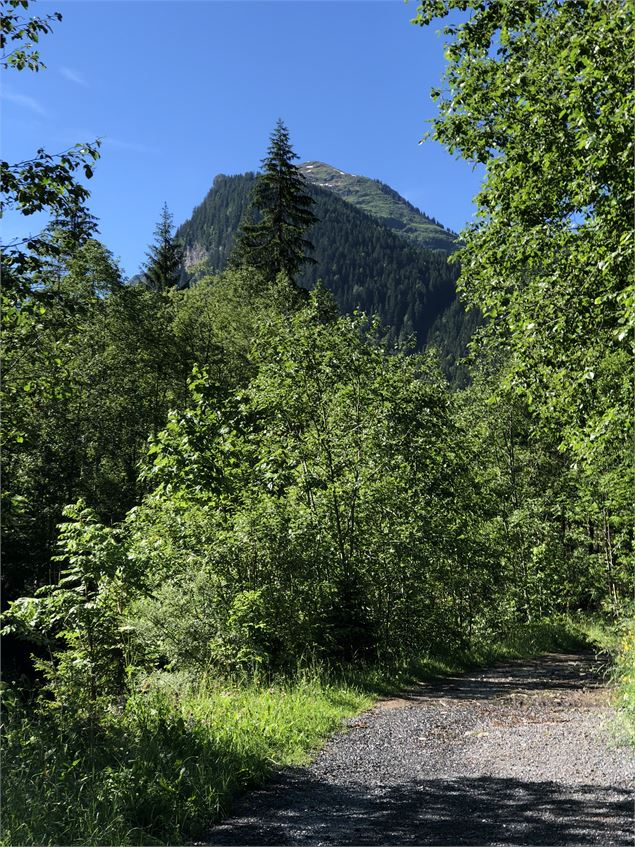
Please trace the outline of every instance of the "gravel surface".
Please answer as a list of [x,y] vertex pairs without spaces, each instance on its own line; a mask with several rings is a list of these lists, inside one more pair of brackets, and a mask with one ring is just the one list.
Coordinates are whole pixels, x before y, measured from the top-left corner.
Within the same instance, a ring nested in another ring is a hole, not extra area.
[[612,713],[593,655],[576,655],[550,655],[422,685],[400,697],[379,702],[373,709],[347,722],[346,730],[331,739],[308,768],[284,768],[267,787],[242,798],[234,805],[233,816],[210,830],[208,844],[337,844],[510,845],[635,844],[634,803],[635,754],[614,744],[606,724]]

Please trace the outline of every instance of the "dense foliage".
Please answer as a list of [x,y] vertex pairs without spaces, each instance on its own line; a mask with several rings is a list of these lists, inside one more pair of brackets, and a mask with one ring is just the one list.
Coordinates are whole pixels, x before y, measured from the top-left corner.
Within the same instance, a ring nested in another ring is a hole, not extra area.
[[[247,387],[221,404],[204,375],[192,382],[194,404],[183,417],[174,415],[152,449],[153,465],[146,473],[155,487],[136,514],[131,553],[156,584],[156,596],[133,611],[136,622],[149,620],[151,648],[180,665],[217,663],[226,668],[257,663],[279,668],[291,667],[303,656],[385,658],[423,647],[438,637],[461,639],[467,587],[455,578],[460,566],[455,534],[467,536],[465,503],[476,498],[468,464],[460,462],[459,434],[450,419],[448,395],[429,362],[413,356],[389,356],[363,333],[364,318],[326,318],[319,294],[294,316],[270,314],[260,327],[251,357],[256,374]],[[491,588],[491,576],[481,572],[478,539],[463,542],[473,559],[471,606],[475,615],[481,604],[483,584]],[[200,621],[196,625],[190,611],[194,601]]]
[[609,586],[616,572],[630,573],[632,557],[633,329],[633,125],[635,98],[630,71],[634,24],[633,5],[625,2],[504,2],[466,3],[461,0],[425,0],[419,7],[416,22],[424,24],[457,8],[473,12],[465,22],[448,28],[446,89],[435,92],[441,107],[432,135],[466,159],[487,166],[476,222],[463,233],[461,292],[488,317],[481,339],[481,354],[497,360],[501,390],[515,392],[529,408],[533,430],[555,441],[565,466],[578,477],[576,502],[584,505],[590,547],[602,540]]
[[[462,286],[468,298],[486,314],[491,338],[508,348],[509,383],[520,387],[539,415],[561,427],[563,443],[591,460],[608,443],[627,445],[632,411],[628,398],[632,381],[633,280],[632,275],[633,143],[632,128],[635,99],[629,67],[633,40],[633,7],[627,2],[511,2],[476,3],[469,22],[449,29],[454,38],[448,50],[447,90],[440,97],[440,114],[433,135],[468,160],[486,164],[486,177],[478,201],[480,218],[464,232]],[[452,8],[471,6],[462,1],[422,2],[417,20],[423,24]]]

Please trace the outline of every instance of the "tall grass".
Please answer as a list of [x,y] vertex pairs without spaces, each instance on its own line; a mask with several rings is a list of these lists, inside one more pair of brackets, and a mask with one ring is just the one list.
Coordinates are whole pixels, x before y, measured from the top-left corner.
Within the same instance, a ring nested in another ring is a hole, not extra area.
[[194,679],[182,673],[156,673],[141,679],[125,703],[104,705],[98,714],[80,719],[72,713],[41,704],[35,711],[6,698],[3,721],[2,792],[2,844],[113,844],[172,844],[201,839],[212,822],[228,811],[232,798],[250,786],[261,784],[275,766],[306,763],[324,738],[340,727],[343,719],[369,707],[378,694],[393,692],[401,685],[505,658],[525,656],[545,651],[577,649],[585,642],[581,632],[565,622],[537,624],[514,631],[497,640],[484,639],[471,650],[438,653],[392,668],[364,667],[299,671],[294,679],[255,683],[206,677]]
[[202,837],[207,827],[226,809],[233,794],[263,781],[273,766],[307,761],[312,750],[347,717],[370,705],[370,697],[342,683],[336,687],[308,677],[266,687],[247,684],[237,687],[205,679],[194,682],[183,675],[158,674],[144,681],[143,690],[130,697],[122,710],[105,709],[95,721],[79,721],[56,710],[42,711],[34,718],[15,706],[7,711],[4,724],[2,815],[2,844],[166,844]]
[[615,701],[618,714],[618,733],[621,739],[635,748],[635,620],[630,620],[625,622],[618,628],[614,646],[614,676],[616,687],[616,696]]
[[588,640],[600,654],[604,656],[608,675],[610,675],[613,691],[612,699],[616,712],[616,718],[612,723],[617,741],[635,747],[635,619],[628,618],[609,625],[597,620],[583,621],[580,627]]

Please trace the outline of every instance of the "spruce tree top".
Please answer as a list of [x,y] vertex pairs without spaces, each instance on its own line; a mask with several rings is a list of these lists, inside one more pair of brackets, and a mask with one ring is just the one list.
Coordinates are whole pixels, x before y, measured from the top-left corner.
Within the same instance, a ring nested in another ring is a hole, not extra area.
[[179,241],[172,236],[173,220],[166,203],[164,203],[159,221],[155,230],[155,241],[146,254],[148,261],[145,266],[144,273],[144,283],[151,290],[162,292],[177,287],[180,281],[183,268],[183,250]]
[[314,201],[308,194],[308,185],[302,173],[292,162],[298,157],[291,147],[288,129],[279,119],[270,139],[267,155],[262,161],[263,171],[258,177],[252,198],[250,208],[237,236],[231,259],[231,265],[241,267],[247,266],[259,269],[268,280],[274,280],[280,272],[294,280],[305,263],[314,261],[306,253],[314,248],[304,234],[317,220],[311,209]]

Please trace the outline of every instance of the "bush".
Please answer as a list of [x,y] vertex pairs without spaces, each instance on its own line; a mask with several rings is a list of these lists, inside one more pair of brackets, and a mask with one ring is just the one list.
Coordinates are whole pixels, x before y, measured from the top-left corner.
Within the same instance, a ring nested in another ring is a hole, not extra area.
[[339,660],[387,661],[440,642],[461,639],[491,599],[497,577],[488,558],[486,535],[480,531],[477,485],[458,430],[451,420],[449,396],[433,364],[426,357],[389,355],[368,329],[366,317],[323,319],[317,296],[294,315],[273,316],[261,325],[252,356],[255,374],[248,387],[221,403],[205,373],[192,380],[193,408],[172,418],[151,448],[152,463],[144,473],[152,491],[130,521],[131,554],[139,570],[152,575],[152,591],[131,613],[143,648],[157,647],[156,659],[177,667],[214,665],[226,672],[258,666],[269,671],[293,667],[306,655]]

